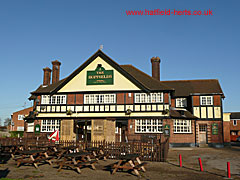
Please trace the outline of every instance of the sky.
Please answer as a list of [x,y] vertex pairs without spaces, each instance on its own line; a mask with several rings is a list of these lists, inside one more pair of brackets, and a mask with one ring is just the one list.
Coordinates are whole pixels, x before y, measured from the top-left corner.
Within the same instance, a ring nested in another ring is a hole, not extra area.
[[[240,27],[239,0],[200,0],[171,0],[167,1],[163,0],[123,0],[119,1],[107,0],[91,0],[87,1],[75,0],[0,0],[0,61],[1,65],[0,78],[1,87],[0,92],[0,118],[3,120],[8,117],[14,112],[30,106],[32,103],[28,99],[30,92],[35,90],[43,81],[43,67],[51,67],[51,61],[58,59],[61,63],[60,77],[64,78],[70,74],[93,54],[103,45],[103,52],[120,64],[131,64],[151,75],[151,67],[150,58],[158,55],[161,59],[161,80],[209,79],[218,79],[226,97],[223,102],[224,112],[240,111],[240,102],[239,91],[240,87],[239,78],[240,56]],[[155,9],[177,11],[211,11],[212,15],[201,16],[189,15],[159,15],[127,16],[126,11],[137,10],[150,11]]]

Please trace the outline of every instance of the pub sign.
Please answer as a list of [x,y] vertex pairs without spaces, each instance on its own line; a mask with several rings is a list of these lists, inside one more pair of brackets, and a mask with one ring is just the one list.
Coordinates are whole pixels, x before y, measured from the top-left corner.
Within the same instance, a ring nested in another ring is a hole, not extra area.
[[113,85],[114,81],[113,80],[113,70],[105,70],[105,68],[100,64],[98,64],[97,69],[96,67],[95,71],[87,71],[87,85]]

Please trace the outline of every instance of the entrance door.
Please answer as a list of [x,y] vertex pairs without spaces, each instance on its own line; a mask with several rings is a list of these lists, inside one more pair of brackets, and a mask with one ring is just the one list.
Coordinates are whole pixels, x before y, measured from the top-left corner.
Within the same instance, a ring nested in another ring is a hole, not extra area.
[[207,124],[199,124],[199,140],[200,144],[207,144]]

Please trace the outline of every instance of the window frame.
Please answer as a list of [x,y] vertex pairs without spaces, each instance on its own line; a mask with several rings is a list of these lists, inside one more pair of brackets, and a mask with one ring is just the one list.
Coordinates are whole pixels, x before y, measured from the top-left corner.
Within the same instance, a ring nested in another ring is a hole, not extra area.
[[84,104],[115,104],[116,102],[116,94],[84,94]]
[[134,103],[163,103],[163,96],[164,96],[163,92],[158,92],[156,93],[134,93]]
[[[18,120],[24,120],[24,115],[20,114],[18,116]],[[21,117],[21,118],[20,119],[20,117]]]
[[[187,98],[176,98],[175,101],[175,107],[180,108],[186,108],[187,106]],[[179,100],[180,100],[180,101],[179,102]],[[184,103],[184,101],[185,101],[185,102]]]
[[41,132],[53,132],[58,129],[59,130],[60,130],[61,124],[61,120],[59,119],[45,119],[41,120]]
[[235,118],[233,121],[233,126],[237,126],[237,120]]
[[56,105],[55,104],[57,105],[58,104],[66,104],[67,100],[67,96],[65,95],[52,95],[54,96],[46,95],[42,95],[41,98],[41,104],[47,104],[45,105],[50,104]]
[[[174,119],[173,126],[173,133],[176,134],[191,134],[192,132],[192,120]],[[183,131],[188,128],[189,128],[189,131],[185,132],[187,131]],[[183,124],[185,120],[186,123],[187,121],[187,125]],[[183,123],[181,124],[177,124],[176,122],[180,123],[181,122]],[[176,131],[179,129],[181,131]]]
[[152,134],[159,133],[163,133],[163,120],[161,119],[135,119],[135,133],[139,134],[140,133],[144,133],[142,134],[148,133]]
[[[213,96],[200,96],[200,104],[204,106],[214,105],[213,104]],[[208,98],[210,98],[210,103],[208,102]],[[206,103],[203,103],[204,102]]]

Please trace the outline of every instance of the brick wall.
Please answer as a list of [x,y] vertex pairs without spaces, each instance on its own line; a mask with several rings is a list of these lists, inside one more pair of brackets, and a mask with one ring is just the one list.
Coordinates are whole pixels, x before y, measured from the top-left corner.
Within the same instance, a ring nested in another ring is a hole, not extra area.
[[193,96],[193,106],[200,106],[200,97],[198,96]]
[[231,130],[240,131],[240,120],[237,120],[237,124],[235,127],[233,124],[233,120],[230,120],[230,132]]
[[229,142],[231,141],[230,132],[230,123],[232,122],[226,121],[223,122],[224,134],[224,142],[228,143]]
[[213,101],[215,106],[221,106],[221,96],[219,95],[215,95],[213,96],[214,100],[215,101]]
[[33,111],[33,107],[29,107],[29,108],[24,109],[17,112],[14,112],[12,116],[12,120],[14,123],[14,127],[13,125],[12,131],[17,131],[17,127],[24,127],[24,120],[18,120],[18,115],[28,115],[30,111]]
[[76,104],[83,104],[83,94],[76,94]]
[[124,104],[124,97],[125,93],[117,93],[117,104]]
[[67,97],[67,104],[75,104],[75,94],[68,94]]
[[[134,102],[134,94],[133,93],[126,93],[126,104],[133,104]],[[129,94],[130,94],[131,97],[129,97]]]

